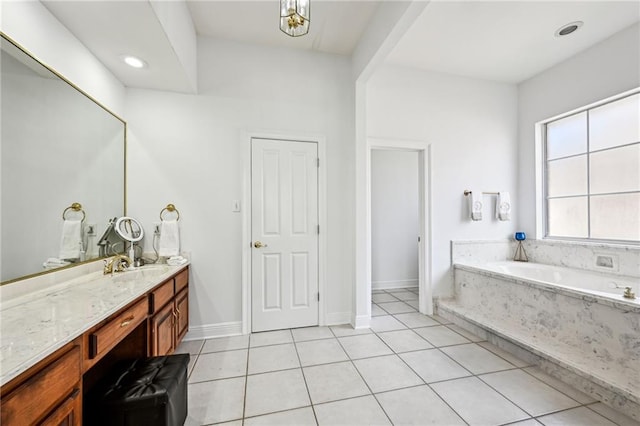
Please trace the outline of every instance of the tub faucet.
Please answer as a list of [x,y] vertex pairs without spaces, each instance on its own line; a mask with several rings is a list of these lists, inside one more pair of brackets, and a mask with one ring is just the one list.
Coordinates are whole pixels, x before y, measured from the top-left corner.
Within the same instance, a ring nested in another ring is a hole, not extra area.
[[632,290],[632,288],[627,286],[626,288],[625,286],[625,290],[622,297],[630,299],[635,299],[635,294]]
[[120,254],[115,256],[109,261],[105,260],[104,263],[103,275],[112,274],[118,272],[123,272],[127,268],[131,266],[133,262],[128,256]]

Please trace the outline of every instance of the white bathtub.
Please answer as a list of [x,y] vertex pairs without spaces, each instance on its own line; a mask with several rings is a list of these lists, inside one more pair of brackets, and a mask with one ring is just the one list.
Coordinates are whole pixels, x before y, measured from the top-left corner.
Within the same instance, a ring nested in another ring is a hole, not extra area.
[[[534,282],[548,286],[558,285],[562,288],[575,291],[577,296],[584,294],[589,294],[616,301],[628,302],[640,306],[640,278],[625,277],[602,273],[572,269],[564,267],[524,262],[506,261],[467,265],[497,273],[506,277]],[[622,297],[626,287],[630,287],[636,296],[636,300]]]
[[628,286],[640,297],[639,279],[539,264],[505,261],[479,264],[458,262],[454,266],[454,298],[438,299],[436,309],[439,314],[489,340],[493,338],[516,345],[519,350],[525,350],[537,359],[536,363],[547,372],[640,421],[640,298],[630,299],[623,297],[624,287]]

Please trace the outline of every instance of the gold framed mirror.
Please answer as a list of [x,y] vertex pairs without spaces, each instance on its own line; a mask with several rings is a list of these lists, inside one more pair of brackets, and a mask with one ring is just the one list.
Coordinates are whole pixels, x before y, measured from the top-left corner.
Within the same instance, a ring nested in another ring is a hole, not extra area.
[[[48,66],[1,32],[1,92],[0,182],[1,186],[0,213],[0,283],[4,284],[65,267],[71,267],[99,257],[98,241],[112,218],[126,215],[126,122]],[[63,250],[66,236],[73,235],[74,248],[80,229],[80,242],[75,253]]]

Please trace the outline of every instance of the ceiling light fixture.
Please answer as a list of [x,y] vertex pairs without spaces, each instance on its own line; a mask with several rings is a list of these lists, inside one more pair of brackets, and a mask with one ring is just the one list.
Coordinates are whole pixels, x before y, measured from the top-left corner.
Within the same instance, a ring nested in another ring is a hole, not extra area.
[[308,33],[310,24],[310,0],[280,0],[280,30],[292,37],[296,37],[304,35]]
[[122,57],[123,61],[128,65],[134,68],[135,68],[139,69],[147,67],[147,63],[143,60],[137,57],[129,55]]
[[574,32],[584,25],[582,21],[575,21],[562,26],[557,31],[556,29],[555,36],[557,37],[561,37],[566,36]]

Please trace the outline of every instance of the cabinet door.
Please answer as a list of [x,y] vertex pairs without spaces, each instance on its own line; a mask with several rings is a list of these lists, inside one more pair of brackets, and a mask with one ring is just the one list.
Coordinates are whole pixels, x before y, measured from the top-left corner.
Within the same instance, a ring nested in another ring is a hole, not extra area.
[[80,397],[80,390],[76,389],[67,399],[43,420],[40,424],[40,426],[81,426],[81,421],[82,400]]
[[188,293],[188,289],[186,288],[175,297],[175,308],[177,315],[176,330],[176,348],[188,330],[189,320],[189,312]]
[[175,348],[175,320],[174,303],[169,303],[155,315],[151,318],[151,356],[159,356],[171,354]]

